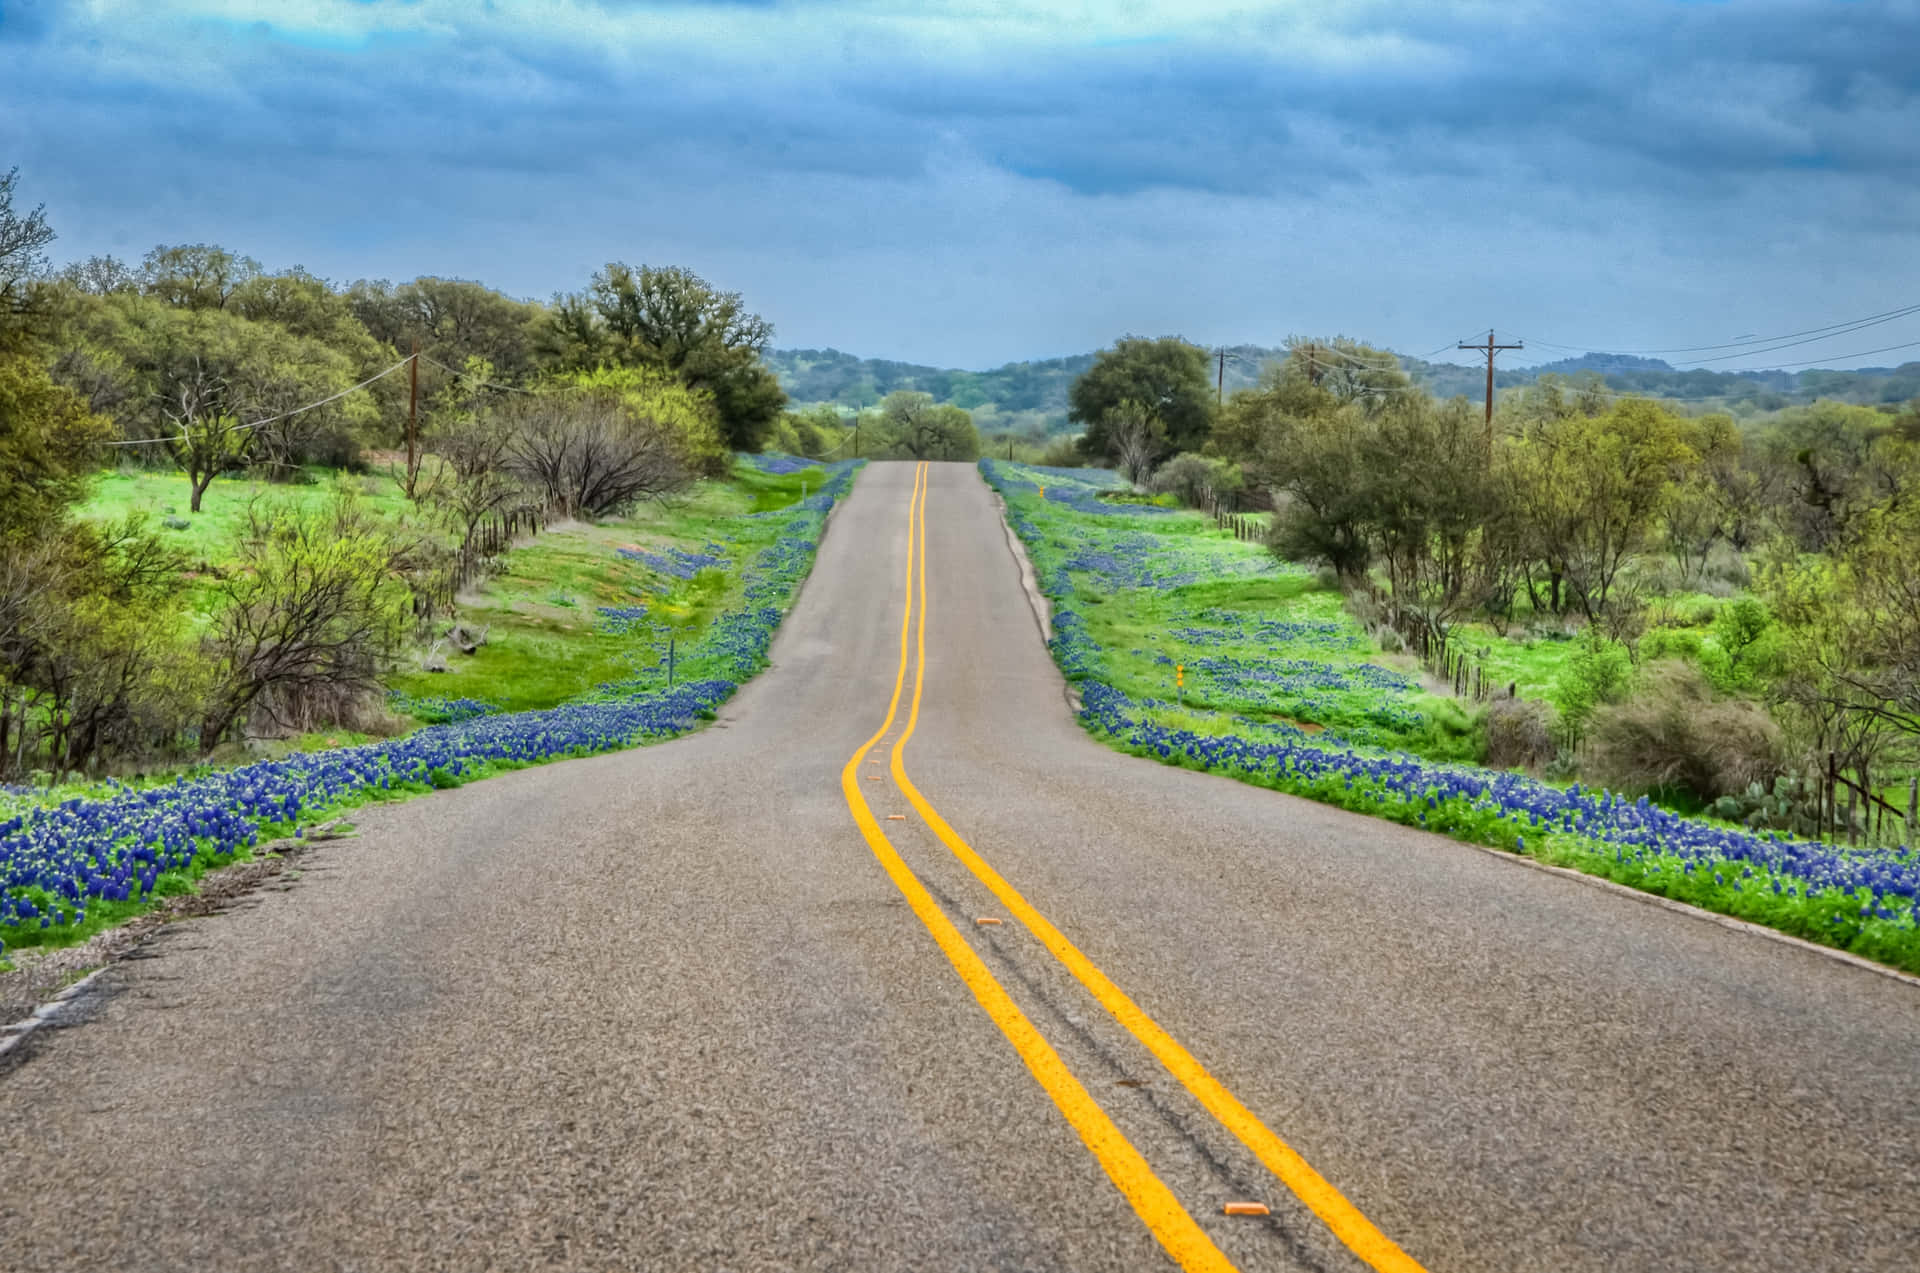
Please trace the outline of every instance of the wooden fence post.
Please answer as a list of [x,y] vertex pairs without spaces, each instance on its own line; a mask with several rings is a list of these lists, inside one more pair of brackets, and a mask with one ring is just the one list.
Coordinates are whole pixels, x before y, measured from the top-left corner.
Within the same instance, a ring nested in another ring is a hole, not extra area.
[[1911,850],[1920,847],[1920,776],[1910,777],[1907,810],[1905,821],[1906,847]]

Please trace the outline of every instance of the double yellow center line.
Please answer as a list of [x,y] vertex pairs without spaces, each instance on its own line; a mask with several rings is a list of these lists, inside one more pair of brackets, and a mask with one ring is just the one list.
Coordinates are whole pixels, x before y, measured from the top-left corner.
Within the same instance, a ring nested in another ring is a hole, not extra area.
[[1154,1236],[1184,1270],[1230,1270],[1234,1268],[1039,1033],[888,841],[859,788],[858,765],[895,724],[905,687],[911,636],[917,627],[913,690],[905,728],[892,746],[890,773],[910,804],[940,840],[1083,986],[1225,1127],[1239,1139],[1359,1257],[1381,1273],[1422,1273],[1419,1267],[1281,1139],[1270,1130],[1104,974],[961,838],[911,783],[903,767],[903,750],[917,728],[926,668],[926,505],[929,465],[918,465],[908,509],[907,594],[901,621],[899,666],[884,722],[844,765],[840,783],[855,822],[880,864],[976,998]]

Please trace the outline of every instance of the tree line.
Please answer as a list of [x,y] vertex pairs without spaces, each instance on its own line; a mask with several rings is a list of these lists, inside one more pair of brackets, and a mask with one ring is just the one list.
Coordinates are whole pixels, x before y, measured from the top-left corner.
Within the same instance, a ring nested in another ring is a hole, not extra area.
[[[1294,340],[1254,386],[1217,401],[1205,351],[1177,339],[1125,338],[1103,353],[1070,392],[1083,455],[1199,507],[1237,500],[1273,509],[1269,544],[1283,558],[1320,564],[1389,645],[1445,643],[1465,625],[1577,643],[1548,704],[1495,705],[1488,728],[1520,735],[1517,759],[1565,770],[1576,745],[1590,740],[1610,778],[1703,800],[1730,799],[1824,768],[1829,753],[1864,786],[1920,754],[1920,399],[1874,407],[1819,400],[1751,423],[1607,390],[1598,376],[1552,377],[1502,395],[1490,424],[1480,403],[1433,397],[1389,353],[1352,340]],[[1516,754],[1493,737],[1495,760]]]
[[[733,450],[759,450],[784,423],[786,396],[761,360],[773,329],[741,300],[684,268],[607,264],[580,290],[537,304],[461,279],[331,283],[297,267],[279,272],[216,244],[159,245],[135,263],[99,255],[54,269],[46,251],[56,236],[43,207],[16,205],[17,172],[0,178],[0,778],[198,754],[252,733],[377,724],[384,714],[380,675],[414,635],[414,596],[447,572],[486,519],[527,504],[549,516],[606,517],[729,469]],[[189,561],[161,527],[137,516],[104,523],[76,512],[102,465],[180,469],[189,479],[187,526],[215,482],[236,474],[290,485],[340,473],[327,500],[253,502],[232,555],[242,566]],[[386,464],[409,499],[401,517],[374,516],[352,474]]]

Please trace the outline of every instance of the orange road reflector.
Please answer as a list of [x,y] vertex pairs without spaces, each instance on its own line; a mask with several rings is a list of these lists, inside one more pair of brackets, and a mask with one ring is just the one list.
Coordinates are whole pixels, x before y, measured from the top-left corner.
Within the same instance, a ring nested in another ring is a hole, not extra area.
[[867,775],[867,781],[881,781],[883,776],[881,775]]
[[887,820],[906,820],[906,815],[902,814],[887,814]]
[[1223,1214],[1231,1216],[1266,1216],[1270,1214],[1270,1210],[1267,1205],[1256,1202],[1231,1202],[1224,1205]]
[[983,926],[999,926],[1003,923],[1002,919],[994,917],[980,917],[976,919],[976,925]]

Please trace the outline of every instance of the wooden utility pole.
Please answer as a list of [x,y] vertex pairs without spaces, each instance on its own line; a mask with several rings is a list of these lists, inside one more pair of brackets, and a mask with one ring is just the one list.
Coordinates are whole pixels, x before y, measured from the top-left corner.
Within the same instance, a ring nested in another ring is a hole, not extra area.
[[1522,349],[1523,343],[1505,344],[1496,344],[1494,334],[1491,328],[1485,344],[1458,343],[1458,348],[1476,350],[1486,355],[1486,387],[1485,400],[1486,444],[1490,455],[1492,445],[1492,421],[1494,402],[1494,358],[1498,351]]
[[417,432],[418,364],[418,341],[416,337],[412,343],[410,358],[410,387],[407,443],[406,495],[410,500],[415,498],[418,467]]
[[1223,405],[1224,389],[1224,368],[1227,352],[1226,347],[1222,347],[1217,351],[1218,365],[1217,392],[1217,406]]
[[1306,355],[1307,371],[1310,384],[1318,386],[1319,372],[1317,365],[1317,342],[1307,342],[1304,347]]

